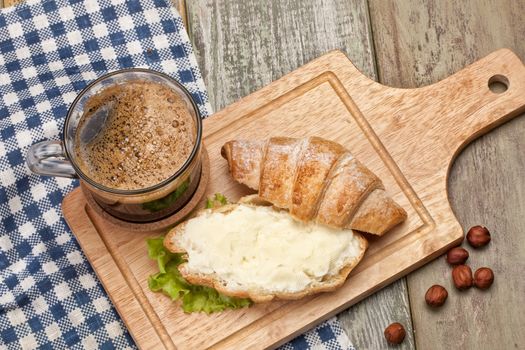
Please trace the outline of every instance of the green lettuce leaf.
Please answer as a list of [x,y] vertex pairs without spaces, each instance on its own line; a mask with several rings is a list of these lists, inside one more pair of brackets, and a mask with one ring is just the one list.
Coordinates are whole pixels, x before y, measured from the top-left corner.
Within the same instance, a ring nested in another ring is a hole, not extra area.
[[229,204],[227,199],[224,195],[220,193],[216,193],[213,197],[208,197],[206,203],[205,208],[208,209],[219,207],[223,205]]
[[189,186],[190,180],[192,179],[188,178],[175,190],[166,196],[162,198],[145,203],[142,204],[142,208],[151,212],[156,212],[170,207],[174,203],[185,193]]
[[152,259],[157,261],[159,272],[153,275],[149,276],[148,283],[150,290],[157,292],[161,292],[168,296],[173,300],[181,300],[183,309],[185,313],[196,312],[206,312],[207,314],[228,309],[235,309],[248,306],[252,303],[250,299],[235,298],[222,295],[212,288],[201,286],[190,285],[181,275],[177,268],[184,260],[181,254],[174,254],[165,249],[163,245],[163,237],[147,239],[148,251],[148,256]]

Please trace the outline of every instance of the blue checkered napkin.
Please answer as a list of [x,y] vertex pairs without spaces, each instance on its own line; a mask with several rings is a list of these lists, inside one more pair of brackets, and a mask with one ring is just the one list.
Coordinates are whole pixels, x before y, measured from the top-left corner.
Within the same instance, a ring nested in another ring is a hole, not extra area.
[[341,327],[336,317],[334,317],[319,325],[310,331],[298,337],[278,349],[281,350],[300,350],[304,349],[321,350],[355,350],[348,337]]
[[24,162],[25,154],[30,144],[46,139],[58,139],[67,108],[77,94],[88,82],[109,71],[127,67],[142,66],[168,73],[183,83],[192,94],[204,116],[210,113],[206,91],[181,20],[167,1],[87,1],[39,0],[0,11],[0,291],[0,346],[12,349],[55,348],[104,349],[134,347],[132,340],[62,218],[60,204],[63,197],[75,185],[72,181],[31,175]]
[[[191,93],[203,115],[208,116],[211,110],[206,91],[181,19],[167,0],[95,1],[36,0],[0,11],[0,348],[16,349],[23,348],[62,349],[67,348],[92,349],[135,348],[134,343],[61,216],[60,204],[64,195],[77,184],[72,180],[31,175],[24,162],[24,155],[31,144],[47,139],[59,139],[67,108],[79,91],[95,78],[110,71],[128,67],[147,67],[170,74],[185,85]],[[284,349],[305,349],[323,343],[325,349],[346,349],[344,335],[335,321],[331,321],[287,344]]]

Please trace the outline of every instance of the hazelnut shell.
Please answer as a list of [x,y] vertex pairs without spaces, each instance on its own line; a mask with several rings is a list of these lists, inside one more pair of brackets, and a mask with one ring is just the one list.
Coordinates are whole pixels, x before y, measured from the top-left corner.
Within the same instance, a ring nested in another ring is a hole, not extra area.
[[465,265],[456,265],[452,271],[452,276],[455,287],[460,290],[464,290],[470,288],[473,283],[473,279],[472,272],[469,266]]
[[494,276],[493,272],[490,268],[486,267],[483,267],[476,270],[474,276],[474,284],[477,288],[482,289],[487,289],[492,285],[494,280]]
[[406,332],[402,324],[396,322],[391,324],[385,329],[384,334],[387,341],[392,344],[398,344],[402,343],[406,335]]
[[425,295],[425,300],[428,305],[432,307],[438,307],[442,306],[445,302],[448,296],[448,292],[447,291],[443,286],[439,285],[432,285],[427,291]]
[[463,248],[459,247],[455,247],[448,251],[447,256],[447,262],[452,265],[457,265],[464,264],[467,260],[469,258],[469,254],[468,251]]
[[489,231],[486,227],[480,226],[472,226],[474,227],[470,228],[466,236],[467,240],[471,246],[475,248],[479,248],[484,246],[488,244],[491,240],[491,236]]

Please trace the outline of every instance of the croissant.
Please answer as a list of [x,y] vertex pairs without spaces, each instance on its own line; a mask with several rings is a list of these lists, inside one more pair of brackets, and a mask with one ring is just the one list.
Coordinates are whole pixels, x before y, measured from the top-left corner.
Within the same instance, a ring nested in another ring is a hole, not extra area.
[[275,137],[266,140],[235,140],[227,142],[221,149],[222,156],[227,160],[230,172],[234,180],[258,191],[258,196],[279,208],[288,209],[291,215],[302,221],[313,221],[333,227],[353,229],[381,236],[393,227],[406,219],[407,213],[386,194],[381,180],[347,151],[343,146],[335,142],[316,137],[301,138]]

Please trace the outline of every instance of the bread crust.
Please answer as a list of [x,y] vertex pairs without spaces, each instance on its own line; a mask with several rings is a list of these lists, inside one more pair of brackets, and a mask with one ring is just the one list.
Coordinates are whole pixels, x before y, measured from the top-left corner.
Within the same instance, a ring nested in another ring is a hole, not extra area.
[[[178,268],[182,276],[191,284],[207,286],[215,289],[225,295],[233,297],[246,298],[250,298],[254,303],[267,302],[275,299],[292,300],[296,300],[304,297],[322,292],[328,292],[333,291],[343,285],[349,274],[353,269],[362,259],[368,246],[367,240],[359,233],[353,232],[359,242],[360,253],[358,257],[341,267],[338,274],[327,276],[326,280],[315,282],[302,291],[294,292],[267,292],[259,290],[247,290],[231,289],[215,274],[198,274],[188,271],[186,263],[180,264]],[[178,246],[176,236],[183,234],[186,225],[186,221],[169,231],[164,240],[164,245],[170,252],[177,253],[186,253],[182,247]],[[256,195],[241,198],[240,203],[250,205],[262,205],[267,206],[272,204],[263,200]],[[240,204],[229,204],[218,208],[199,211],[196,216],[203,215],[208,211],[227,213],[236,208]]]
[[391,228],[405,221],[407,216],[406,212],[389,197],[387,196],[385,191],[381,189],[376,189],[370,193],[361,204],[359,209],[353,217],[351,221],[347,224],[347,228],[351,228],[357,230],[367,232],[374,232],[375,235],[381,236]]
[[259,189],[260,170],[265,148],[266,141],[237,141],[235,142],[227,142],[221,149],[221,154],[224,158],[231,159],[237,159],[237,162],[228,163],[230,172],[237,180],[239,182],[255,190]]
[[[259,196],[280,208],[288,209],[291,215],[302,221],[312,221],[338,228],[349,228],[381,236],[393,227],[407,219],[407,212],[388,196],[380,179],[354,157],[340,144],[317,137],[299,139],[284,137],[273,137],[266,141],[244,140],[235,140],[227,142],[222,149],[222,155],[227,160],[233,179],[247,185],[246,174],[250,174],[249,187],[258,190]],[[248,163],[246,159],[258,159]]]
[[292,192],[292,201],[289,207],[291,215],[303,221],[310,221],[315,217],[317,209],[322,201],[322,195],[327,183],[328,176],[337,160],[345,153],[344,148],[339,144],[317,137],[311,137],[306,140],[304,148],[300,155],[295,171],[295,179]]
[[260,197],[273,203],[276,207],[283,208],[288,208],[291,202],[291,196],[293,189],[295,170],[301,150],[304,144],[301,140],[285,137],[277,137],[269,140],[265,146],[264,151],[264,156],[262,161],[258,188]]
[[345,153],[334,167],[329,177],[329,182],[326,187],[323,197],[317,212],[316,218],[317,222],[321,222],[333,227],[345,227],[354,217],[360,206],[363,202],[373,190],[383,188],[382,181],[376,176],[349,153]]

